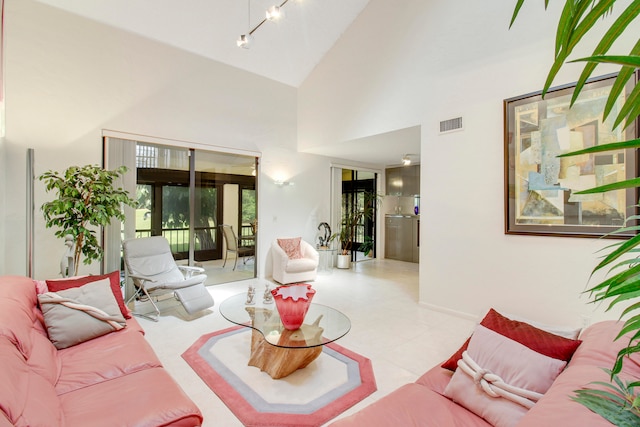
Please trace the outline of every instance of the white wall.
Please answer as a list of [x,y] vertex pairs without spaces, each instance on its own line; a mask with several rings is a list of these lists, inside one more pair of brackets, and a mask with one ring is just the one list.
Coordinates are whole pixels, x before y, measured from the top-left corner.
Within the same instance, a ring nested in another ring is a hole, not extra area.
[[[294,88],[125,32],[56,9],[31,0],[7,0],[5,6],[7,131],[5,145],[6,163],[5,176],[9,177],[2,217],[7,236],[1,240],[3,253],[0,274],[25,274],[25,213],[24,185],[26,149],[35,148],[36,176],[50,169],[60,171],[73,164],[102,164],[101,133],[104,129],[262,152],[263,172],[259,177],[260,195],[258,211],[266,226],[258,247],[260,271],[264,266],[270,239],[279,234],[313,235],[315,218],[325,217],[323,199],[328,200],[329,160],[312,156],[298,156],[296,152],[297,102]],[[64,244],[53,235],[54,230],[45,228],[42,216],[36,212],[36,233],[35,276],[42,279],[56,276]],[[266,174],[277,172],[295,174],[297,187],[274,188]],[[36,182],[36,207],[52,196],[45,194],[42,183]],[[80,273],[94,273],[98,266],[81,266]]]
[[[490,307],[546,321],[580,325],[583,317],[602,318],[602,309],[586,305],[587,297],[580,297],[596,259],[595,252],[606,244],[594,239],[561,238],[505,235],[503,223],[503,99],[541,89],[553,56],[553,36],[560,5],[552,4],[546,14],[541,4],[527,1],[513,29],[507,30],[514,2],[481,2],[404,0],[400,1],[373,0],[299,89],[298,125],[300,146],[304,148],[354,139],[421,124],[421,214],[420,303],[471,316],[480,316]],[[459,116],[464,117],[464,131],[438,136],[438,121]],[[556,85],[576,81],[579,67],[573,66],[563,71],[556,80]],[[601,68],[596,74],[604,74],[612,70]]]
[[[6,242],[5,223],[3,219],[6,215],[6,200],[5,196],[7,183],[7,174],[6,176],[7,167],[5,159],[5,146],[4,137],[0,137],[0,210],[0,242]],[[0,272],[5,271],[5,244],[0,244]]]

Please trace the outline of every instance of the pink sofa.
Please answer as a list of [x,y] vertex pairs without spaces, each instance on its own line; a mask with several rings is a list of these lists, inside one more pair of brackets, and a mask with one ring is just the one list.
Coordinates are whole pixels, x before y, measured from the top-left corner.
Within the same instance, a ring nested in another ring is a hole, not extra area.
[[[608,381],[608,376],[601,368],[612,368],[617,352],[629,342],[624,338],[614,341],[623,323],[608,321],[594,324],[583,331],[579,339],[583,341],[562,373],[557,377],[548,391],[519,422],[518,427],[562,426],[567,427],[611,427],[610,423],[581,405],[570,399],[574,390],[587,386],[594,381]],[[445,388],[452,376],[452,372],[437,366],[428,371],[414,383],[407,384],[352,415],[332,423],[331,427],[368,426],[388,426],[489,427],[489,423],[443,395]],[[640,357],[636,354],[633,358],[625,362],[622,376],[624,380],[640,380]]]
[[35,283],[29,278],[13,276],[0,277],[0,426],[125,426],[199,426],[203,422],[200,411],[164,369],[151,347],[144,338],[142,329],[135,319],[127,319],[125,328],[58,351],[48,338],[43,322],[43,315],[38,307]]

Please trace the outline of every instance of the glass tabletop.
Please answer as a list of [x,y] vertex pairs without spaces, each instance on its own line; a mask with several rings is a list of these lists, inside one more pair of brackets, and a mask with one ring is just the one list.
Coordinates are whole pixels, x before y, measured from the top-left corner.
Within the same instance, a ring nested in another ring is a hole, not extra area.
[[299,329],[292,331],[285,329],[282,323],[276,307],[275,302],[267,303],[257,301],[253,304],[246,304],[246,293],[241,293],[228,298],[219,305],[219,311],[224,318],[233,323],[252,328],[262,334],[267,342],[277,347],[294,348],[308,348],[323,345],[335,341],[348,333],[351,326],[349,318],[338,310],[321,304],[311,303],[303,324]]

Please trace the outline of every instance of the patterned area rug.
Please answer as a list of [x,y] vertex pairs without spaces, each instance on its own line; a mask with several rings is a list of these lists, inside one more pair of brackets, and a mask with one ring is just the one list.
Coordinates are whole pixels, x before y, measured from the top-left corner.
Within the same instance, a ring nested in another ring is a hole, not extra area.
[[372,393],[377,389],[370,360],[334,343],[323,346],[322,354],[304,369],[300,369],[285,378],[275,380],[257,368],[247,365],[250,350],[251,328],[237,326],[208,334],[199,338],[182,356],[192,368],[245,426],[319,426],[327,422]]

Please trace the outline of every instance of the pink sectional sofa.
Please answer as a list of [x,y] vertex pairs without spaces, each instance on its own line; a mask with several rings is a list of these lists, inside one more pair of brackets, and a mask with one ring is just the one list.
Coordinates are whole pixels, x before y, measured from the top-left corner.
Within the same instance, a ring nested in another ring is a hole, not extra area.
[[[583,331],[580,337],[582,342],[567,365],[543,396],[517,423],[518,427],[558,426],[567,427],[611,427],[610,423],[578,403],[570,400],[574,390],[588,386],[595,381],[608,381],[608,376],[601,368],[611,369],[618,351],[629,341],[624,338],[614,341],[621,328],[622,323],[606,321],[594,324]],[[453,372],[438,366],[428,371],[414,383],[407,384],[352,415],[338,420],[331,424],[332,427],[377,426],[490,427],[490,423],[444,395],[445,388],[452,378]],[[640,358],[637,354],[625,362],[622,376],[624,380],[640,380]]]
[[94,426],[199,426],[203,422],[200,411],[165,370],[143,335],[143,330],[134,318],[126,319],[126,328],[59,350],[49,340],[38,301],[34,282],[29,278],[13,276],[0,277],[0,426]]

